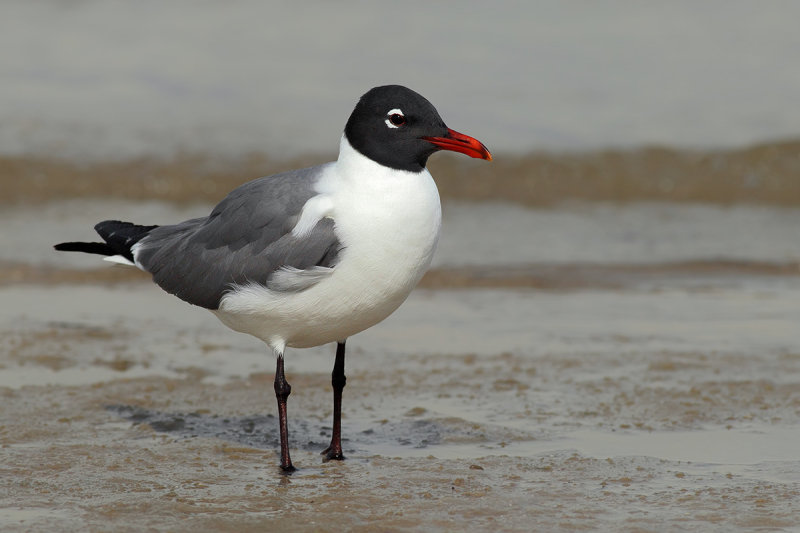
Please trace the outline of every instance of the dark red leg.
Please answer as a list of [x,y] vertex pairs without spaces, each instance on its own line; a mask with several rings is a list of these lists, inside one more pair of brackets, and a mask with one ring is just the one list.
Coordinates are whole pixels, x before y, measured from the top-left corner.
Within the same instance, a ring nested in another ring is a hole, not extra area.
[[323,451],[324,461],[346,459],[342,453],[341,440],[341,413],[342,391],[346,383],[346,378],[344,373],[345,353],[345,342],[338,342],[337,347],[335,362],[332,374],[332,386],[334,395],[333,408],[333,425],[331,442],[329,447]]
[[286,381],[284,373],[284,359],[282,354],[278,355],[274,384],[274,388],[278,404],[280,435],[281,459],[281,469],[285,472],[289,473],[296,470],[291,461],[289,452],[287,418],[287,399],[291,392],[291,385]]

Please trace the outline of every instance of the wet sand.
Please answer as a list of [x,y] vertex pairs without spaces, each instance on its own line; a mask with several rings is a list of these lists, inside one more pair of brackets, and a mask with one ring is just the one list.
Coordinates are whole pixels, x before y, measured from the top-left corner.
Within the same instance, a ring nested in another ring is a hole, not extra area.
[[[90,223],[106,208],[127,218],[195,215],[209,206],[109,201],[104,206],[80,199],[4,210],[2,227],[30,235],[25,240],[4,232],[0,255],[0,390],[2,396],[0,526],[3,531],[189,529],[327,531],[600,530],[792,530],[800,513],[800,305],[796,209],[744,206],[726,208],[675,204],[579,205],[537,210],[498,204],[445,204],[445,233],[433,271],[394,316],[349,341],[343,416],[345,463],[322,463],[319,454],[330,439],[332,346],[288,352],[287,376],[293,387],[289,408],[293,458],[300,471],[289,477],[278,473],[276,408],[272,387],[273,358],[259,341],[226,330],[211,314],[169,297],[136,271],[99,264],[95,258],[54,254],[47,247],[54,236],[91,237]],[[476,238],[479,225],[496,239]]]
[[164,297],[156,287],[6,287],[0,297],[18,308],[3,311],[2,525],[4,530],[190,529],[209,528],[256,530],[431,530],[495,529],[504,531],[599,529],[783,528],[793,526],[800,511],[800,462],[795,445],[800,434],[800,360],[796,330],[800,282],[692,293],[681,289],[625,292],[596,290],[565,294],[530,291],[417,291],[400,311],[381,326],[351,339],[344,409],[345,463],[322,463],[318,454],[329,439],[331,346],[290,353],[286,367],[293,390],[290,402],[290,427],[298,473],[289,477],[278,474],[271,357],[256,341],[224,331],[210,315]]

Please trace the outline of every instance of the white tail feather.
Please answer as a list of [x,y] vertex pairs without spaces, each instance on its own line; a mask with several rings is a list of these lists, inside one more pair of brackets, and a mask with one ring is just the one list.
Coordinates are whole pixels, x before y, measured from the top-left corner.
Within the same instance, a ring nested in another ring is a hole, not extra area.
[[113,256],[108,256],[103,258],[103,260],[128,266],[136,266],[135,264],[126,258],[121,255],[115,255]]

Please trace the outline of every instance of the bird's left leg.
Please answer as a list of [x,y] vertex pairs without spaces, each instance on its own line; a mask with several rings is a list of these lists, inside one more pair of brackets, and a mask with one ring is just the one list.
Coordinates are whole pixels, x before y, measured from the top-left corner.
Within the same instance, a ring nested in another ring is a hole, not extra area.
[[332,386],[334,395],[333,410],[333,420],[332,437],[330,446],[320,453],[324,456],[323,461],[346,459],[342,453],[341,440],[341,413],[342,391],[346,383],[346,378],[344,373],[345,353],[345,340],[337,343],[336,357],[332,374]]

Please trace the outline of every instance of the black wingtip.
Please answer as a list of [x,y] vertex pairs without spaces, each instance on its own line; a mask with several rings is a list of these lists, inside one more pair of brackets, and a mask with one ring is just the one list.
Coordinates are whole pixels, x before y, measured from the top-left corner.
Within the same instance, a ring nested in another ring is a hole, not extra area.
[[79,252],[108,256],[117,255],[117,252],[106,243],[67,242],[54,245],[54,249],[58,251]]

